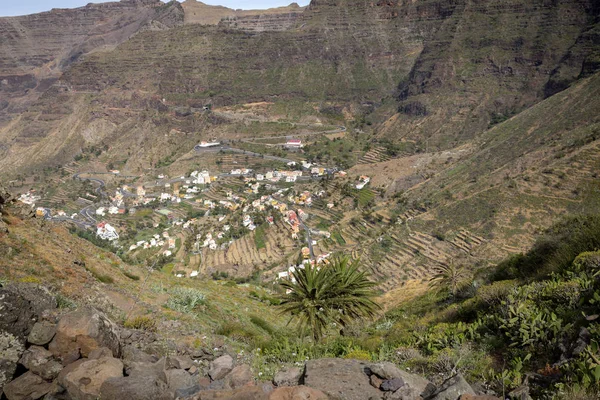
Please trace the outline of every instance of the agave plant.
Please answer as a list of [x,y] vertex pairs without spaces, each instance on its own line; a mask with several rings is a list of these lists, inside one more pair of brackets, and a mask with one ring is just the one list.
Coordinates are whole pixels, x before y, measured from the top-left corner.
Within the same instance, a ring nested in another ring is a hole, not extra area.
[[303,335],[310,331],[315,341],[319,341],[333,324],[339,324],[341,330],[354,320],[364,318],[370,318],[381,308],[374,300],[376,293],[373,288],[376,284],[368,279],[367,273],[360,270],[360,264],[359,260],[350,261],[348,257],[335,256],[330,263],[319,268],[307,264],[304,269],[297,269],[292,274],[293,280],[281,283],[287,293],[281,296],[281,307],[283,312],[291,314],[290,322],[296,320]]

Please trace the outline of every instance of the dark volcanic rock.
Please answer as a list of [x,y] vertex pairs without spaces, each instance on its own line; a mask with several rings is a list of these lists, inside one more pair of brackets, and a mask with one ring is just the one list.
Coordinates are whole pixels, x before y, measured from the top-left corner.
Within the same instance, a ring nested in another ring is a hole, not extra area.
[[45,381],[37,375],[31,372],[27,372],[8,384],[4,388],[4,392],[8,400],[34,400],[42,398],[45,395],[51,390],[52,384]]
[[394,392],[399,389],[406,384],[404,382],[401,378],[394,378],[392,379],[386,380],[381,383],[380,388],[381,390]]
[[55,298],[45,289],[34,285],[24,284],[10,285],[0,288],[0,331],[6,331],[25,341],[35,323],[41,316],[43,312],[48,309],[53,309],[57,306]]
[[49,346],[49,350],[57,357],[61,358],[64,364],[74,361],[81,355],[87,357],[93,350],[101,347],[105,347],[111,350],[114,355],[118,356],[120,352],[120,347],[116,325],[103,314],[96,310],[89,308],[83,308],[62,316],[57,326],[57,331],[56,335]]
[[42,346],[49,343],[52,340],[56,333],[56,324],[46,321],[41,321],[35,323],[30,332],[27,338],[27,341],[32,344]]
[[61,364],[55,360],[52,359],[52,353],[40,346],[30,346],[23,354],[23,355],[19,361],[19,363],[32,372],[40,376],[46,380],[52,380],[56,378],[64,367]]
[[70,396],[75,400],[94,400],[98,398],[100,394],[100,389],[104,382],[111,378],[118,378],[123,376],[123,365],[120,360],[113,358],[104,358],[96,360],[89,360],[81,363],[64,377],[64,384]]

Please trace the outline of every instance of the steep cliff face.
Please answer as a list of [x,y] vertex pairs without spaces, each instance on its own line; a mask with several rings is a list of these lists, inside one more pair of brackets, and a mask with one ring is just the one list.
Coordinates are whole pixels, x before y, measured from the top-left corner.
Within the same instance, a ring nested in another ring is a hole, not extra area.
[[597,63],[597,30],[598,8],[595,2],[567,0],[555,2],[542,1],[479,1],[467,0],[453,2],[454,8],[435,33],[426,43],[408,78],[399,85],[399,114],[395,116],[396,122],[388,125],[387,134],[396,137],[400,136],[422,141],[429,140],[429,145],[447,148],[470,139],[496,121],[505,119],[538,102],[548,95],[563,89],[576,79],[580,78],[586,69],[594,70]]
[[[196,0],[186,0],[181,4],[185,12],[185,24],[218,25],[223,19],[231,21],[237,20],[241,20],[240,29],[247,24],[250,30],[256,30],[255,18],[268,21],[277,21],[281,18],[286,19],[285,15],[294,14],[301,14],[305,8],[299,6],[297,3],[293,3],[288,6],[274,8],[263,10],[243,10],[239,9],[235,10],[225,7],[208,5]],[[266,26],[269,25],[272,29],[261,29],[261,31],[266,30],[272,30],[274,23],[262,24]]]
[[251,32],[280,31],[284,31],[295,27],[298,20],[302,15],[302,11],[273,14],[262,14],[250,16],[230,17],[224,19],[219,22],[219,26],[224,28],[235,29]]
[[52,85],[66,68],[86,54],[103,49],[110,49],[123,42],[142,30],[169,28],[183,23],[183,10],[178,3],[165,5],[158,0],[124,0],[126,1],[98,4],[92,4],[76,9],[55,9],[49,12],[24,16],[0,18],[0,108],[0,123],[7,121],[8,115],[24,111],[29,104]]
[[[433,148],[448,148],[469,140],[495,122],[507,118],[598,67],[597,42],[598,7],[593,0],[530,1],[430,0],[409,1],[377,0],[314,0],[299,18],[291,18],[286,30],[265,27],[263,17],[245,17],[246,29],[230,29],[225,20],[219,27],[192,23],[163,31],[148,31],[137,34],[111,51],[92,53],[83,58],[77,56],[98,49],[90,43],[114,43],[127,38],[128,33],[150,28],[180,25],[182,8],[188,17],[193,7],[210,7],[196,1],[165,5],[149,1],[145,3],[133,2],[117,3],[120,17],[85,34],[68,34],[79,39],[64,49],[58,46],[21,64],[5,55],[2,71],[17,71],[4,79],[4,109],[12,112],[55,82],[56,74],[45,80],[44,70],[59,71],[78,57],[47,94],[9,127],[0,131],[0,170],[18,170],[20,166],[68,160],[82,143],[81,133],[92,123],[121,127],[113,131],[126,131],[123,116],[113,117],[114,110],[126,109],[140,118],[149,102],[162,98],[172,107],[211,103],[215,106],[267,100],[331,101],[348,105],[366,102],[379,103],[385,98],[395,98],[398,112],[377,130],[394,139],[409,138]],[[80,8],[92,20],[106,5]],[[168,126],[172,116],[163,111],[155,126]],[[378,117],[389,118],[389,105]],[[136,19],[123,10],[138,10]],[[69,26],[66,19],[57,26]],[[159,18],[168,14],[168,23]]]

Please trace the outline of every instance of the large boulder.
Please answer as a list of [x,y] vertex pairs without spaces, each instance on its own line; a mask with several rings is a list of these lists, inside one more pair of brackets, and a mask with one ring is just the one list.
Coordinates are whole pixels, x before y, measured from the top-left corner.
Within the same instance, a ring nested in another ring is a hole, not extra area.
[[156,362],[152,363],[144,362],[136,362],[130,363],[126,369],[126,375],[130,376],[141,377],[145,377],[151,380],[157,379],[167,384],[167,378],[166,374],[167,368],[167,363],[165,358],[162,358]]
[[147,375],[139,374],[131,376],[114,378],[110,378],[104,381],[100,389],[100,399],[105,400],[173,400],[174,396],[168,388],[165,382],[153,375]]
[[95,349],[102,347],[109,348],[116,357],[120,355],[118,331],[116,325],[106,317],[103,313],[91,308],[83,308],[65,315],[59,321],[56,334],[49,346],[49,350],[57,357],[63,360],[63,364],[67,364],[79,358],[79,356],[87,357]]
[[30,371],[38,375],[46,380],[52,380],[56,378],[64,367],[61,364],[55,360],[53,360],[52,353],[40,346],[30,346],[23,354],[19,362],[23,366]]
[[210,368],[208,374],[213,381],[219,380],[225,377],[228,373],[232,371],[233,367],[233,359],[230,355],[226,354],[216,359],[210,364]]
[[37,375],[31,372],[27,372],[11,382],[4,387],[4,393],[8,400],[36,400],[41,398],[51,391],[52,384],[45,381]]
[[363,400],[373,398],[378,399],[382,397],[382,392],[372,386],[370,382],[368,373],[369,369],[367,363],[357,360],[328,358],[330,359],[320,359],[307,361],[304,378],[304,385],[320,390],[332,399],[347,400]]
[[[409,373],[400,369],[390,362],[382,362],[380,363],[373,363],[368,365],[370,372],[380,378],[382,386],[387,380],[386,388],[395,389],[399,392],[396,398],[401,396],[407,399],[423,397],[424,398],[433,393],[436,388],[431,382],[419,375]],[[397,389],[399,381],[404,383]]]
[[295,386],[299,384],[302,377],[302,370],[296,367],[293,367],[280,371],[279,371],[274,375],[273,382],[276,386]]
[[444,381],[442,385],[435,391],[436,392],[427,398],[433,400],[456,400],[460,397],[465,394],[474,395],[476,394],[472,388],[460,374],[458,374]]
[[118,378],[123,376],[123,364],[120,360],[113,358],[103,358],[96,360],[90,360],[83,362],[76,368],[64,377],[64,382],[66,390],[73,400],[95,400],[99,397],[102,384],[107,380],[111,378]]

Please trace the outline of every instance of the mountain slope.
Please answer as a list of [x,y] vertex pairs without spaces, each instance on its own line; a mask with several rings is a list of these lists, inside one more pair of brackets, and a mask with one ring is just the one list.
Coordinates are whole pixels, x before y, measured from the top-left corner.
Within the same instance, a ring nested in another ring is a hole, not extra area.
[[[526,2],[519,0],[485,3],[463,0],[449,3],[437,0],[424,0],[410,3],[314,0],[291,30],[258,33],[192,24],[160,32],[145,32],[132,38],[114,50],[90,55],[68,69],[49,94],[30,109],[34,112],[0,132],[2,140],[0,170],[17,169],[21,166],[19,159],[30,159],[40,166],[51,162],[63,162],[75,153],[75,148],[54,151],[44,158],[41,141],[58,139],[56,126],[80,122],[79,132],[89,128],[90,101],[110,109],[121,108],[134,91],[141,104],[164,98],[170,107],[210,104],[217,106],[257,101],[303,101],[330,102],[342,109],[349,118],[369,111],[362,108],[363,104],[380,105],[383,99],[398,95],[398,113],[376,129],[383,138],[414,140],[420,146],[449,148],[469,140],[495,122],[499,121],[540,101],[550,83],[549,76],[562,65],[582,63],[593,73],[596,44],[593,27],[599,10],[592,1]],[[375,115],[386,120],[395,106],[389,100]],[[23,157],[29,149],[38,147],[36,158]],[[55,102],[56,93],[61,93],[63,111]],[[172,4],[155,9],[176,10],[179,6]],[[74,102],[82,101],[73,115]],[[83,100],[77,93],[91,96]],[[558,71],[553,79],[561,79]],[[22,96],[22,87],[15,96]]]
[[153,29],[165,29],[183,23],[183,11],[177,2],[166,6],[158,0],[129,0],[125,1],[100,4],[90,4],[84,7],[75,9],[57,9],[47,12],[25,16],[0,18],[0,35],[3,39],[0,44],[0,126],[8,120],[9,116],[23,111],[57,80],[65,69],[83,56],[95,51],[110,49],[123,42],[142,30]]
[[503,243],[519,248],[526,248],[533,233],[565,214],[592,213],[600,212],[599,204],[600,192],[596,172],[600,166],[600,73],[596,74],[539,103],[509,120],[487,131],[471,144],[473,153],[407,193],[416,202],[427,202],[433,205],[427,225],[440,230],[460,224],[488,237],[493,236],[499,245]]
[[432,38],[427,41],[408,78],[399,85],[398,116],[383,131],[393,137],[399,136],[423,142],[428,139],[428,145],[443,148],[453,147],[472,138],[492,124],[511,116],[565,87],[579,77],[579,73],[587,64],[588,76],[596,68],[593,60],[599,48],[594,26],[598,22],[600,10],[594,1],[527,2],[512,0],[508,1],[459,1]]

